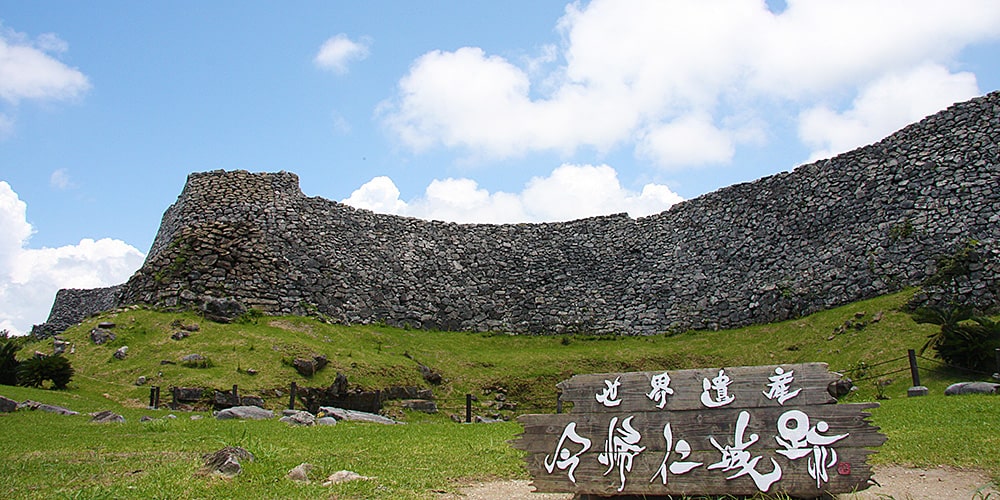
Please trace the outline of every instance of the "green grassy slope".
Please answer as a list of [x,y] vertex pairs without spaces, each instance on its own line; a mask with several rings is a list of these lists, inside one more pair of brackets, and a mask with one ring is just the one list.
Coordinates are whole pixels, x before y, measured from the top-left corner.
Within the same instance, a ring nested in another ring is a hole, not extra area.
[[[0,413],[0,496],[19,498],[217,498],[256,497],[427,498],[471,480],[526,477],[519,453],[505,444],[521,430],[517,423],[465,426],[453,424],[446,414],[464,412],[465,393],[477,395],[476,415],[496,414],[489,406],[499,386],[518,407],[516,413],[554,412],[557,383],[574,374],[824,361],[834,370],[850,370],[860,386],[848,401],[872,401],[880,391],[891,398],[873,412],[873,420],[891,437],[872,462],[980,468],[1000,478],[1000,462],[994,454],[1000,443],[992,429],[1000,417],[1000,399],[993,397],[943,397],[944,386],[971,376],[945,370],[934,360],[920,359],[922,381],[933,395],[922,398],[905,398],[910,382],[905,357],[907,348],[918,348],[936,327],[916,324],[899,309],[910,297],[909,292],[866,301],[782,323],[732,330],[651,337],[531,336],[414,331],[375,326],[337,326],[295,317],[261,318],[257,324],[214,324],[192,315],[133,309],[91,318],[62,335],[75,345],[70,359],[78,373],[65,392],[0,386],[0,394],[20,401],[32,399],[87,412],[110,409],[127,416],[125,425],[90,425],[86,416],[66,417],[38,412]],[[272,395],[293,381],[302,386],[329,386],[338,371],[347,375],[352,387],[376,389],[398,384],[431,387],[445,411],[435,416],[393,411],[411,425],[388,427],[348,423],[329,428],[291,428],[275,421],[243,422],[189,419],[183,411],[176,420],[137,421],[143,415],[162,417],[170,410],[147,410],[149,388],[133,385],[136,377],[147,376],[151,384],[229,388],[238,383],[243,394],[264,394],[272,409],[287,406],[287,398]],[[227,445],[245,446],[259,458],[231,481],[196,475],[201,456]],[[318,479],[344,468],[378,479],[330,488],[292,483],[283,474],[303,461],[316,465]],[[307,380],[288,364],[296,356],[326,354],[332,364]],[[88,332],[100,321],[115,321],[117,340],[98,347],[89,341]],[[209,368],[187,368],[178,363],[181,356],[197,352],[212,360]],[[420,377],[417,360],[445,376],[441,386],[430,386]],[[171,340],[174,321],[201,327],[184,340]],[[25,351],[51,352],[51,340],[30,345]],[[122,345],[130,346],[125,360],[114,360],[112,353]],[[864,326],[839,329],[848,321]]]

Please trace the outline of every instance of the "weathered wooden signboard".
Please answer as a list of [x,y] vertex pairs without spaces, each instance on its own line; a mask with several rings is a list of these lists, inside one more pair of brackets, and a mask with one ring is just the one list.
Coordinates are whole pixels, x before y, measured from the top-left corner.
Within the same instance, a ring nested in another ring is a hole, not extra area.
[[575,405],[569,414],[525,415],[519,418],[525,430],[513,446],[528,452],[527,461],[536,491],[602,495],[751,495],[762,492],[808,498],[826,494],[857,491],[870,487],[872,472],[865,458],[887,438],[865,419],[878,403],[838,404],[826,389],[836,378],[823,363],[799,364],[611,374],[578,375],[559,384],[562,399]]

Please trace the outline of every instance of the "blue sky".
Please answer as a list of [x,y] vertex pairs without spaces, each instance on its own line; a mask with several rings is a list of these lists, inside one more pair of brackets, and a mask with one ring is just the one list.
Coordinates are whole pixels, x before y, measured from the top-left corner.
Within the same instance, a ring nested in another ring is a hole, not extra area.
[[138,268],[154,237],[163,211],[177,198],[188,173],[217,169],[296,172],[305,193],[388,213],[467,222],[509,222],[562,220],[623,211],[640,217],[727,185],[748,181],[866,144],[953,103],[1000,88],[1000,4],[994,0],[795,0],[787,2],[743,0],[616,0],[569,3],[552,1],[316,2],[29,2],[0,0],[0,232],[0,327],[19,333],[44,320],[57,288],[104,286],[123,282]]

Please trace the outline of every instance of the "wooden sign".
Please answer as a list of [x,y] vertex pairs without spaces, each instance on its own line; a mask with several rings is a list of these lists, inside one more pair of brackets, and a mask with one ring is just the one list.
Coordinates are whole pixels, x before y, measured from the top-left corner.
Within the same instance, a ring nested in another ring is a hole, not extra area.
[[761,492],[799,497],[810,497],[863,490],[871,485],[872,471],[865,458],[887,438],[865,419],[877,403],[837,404],[826,388],[837,378],[821,363],[608,374],[578,375],[557,385],[562,390],[561,400],[574,403],[570,414],[519,416],[525,431],[513,445],[528,452],[526,459],[537,492],[569,492],[584,495],[751,495]]

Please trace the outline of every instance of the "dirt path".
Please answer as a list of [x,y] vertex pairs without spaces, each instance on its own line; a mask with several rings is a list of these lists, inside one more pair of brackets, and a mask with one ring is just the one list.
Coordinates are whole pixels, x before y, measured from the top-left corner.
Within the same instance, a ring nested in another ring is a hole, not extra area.
[[[874,486],[860,493],[839,495],[841,500],[963,500],[1000,500],[1000,493],[985,473],[944,467],[921,469],[896,466],[881,466],[875,468],[875,480],[882,486]],[[442,500],[568,500],[572,498],[572,494],[546,494],[532,493],[533,489],[527,480],[515,480],[473,484],[463,489],[461,495],[442,496]]]

